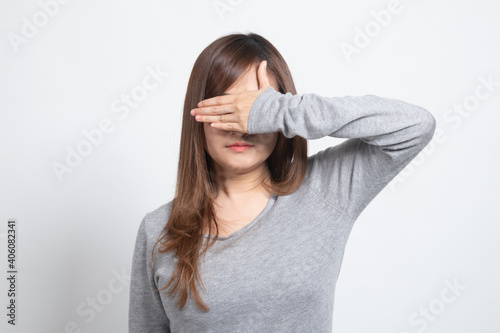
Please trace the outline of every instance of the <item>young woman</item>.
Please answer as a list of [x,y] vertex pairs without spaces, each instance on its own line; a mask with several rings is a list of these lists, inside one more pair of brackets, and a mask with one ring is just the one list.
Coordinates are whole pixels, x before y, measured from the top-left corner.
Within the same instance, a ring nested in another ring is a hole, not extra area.
[[[331,332],[335,287],[348,237],[356,219],[377,194],[426,146],[434,134],[435,120],[431,113],[421,107],[398,100],[371,95],[339,97],[323,97],[313,93],[297,95],[286,61],[270,42],[256,33],[224,35],[205,48],[196,61],[188,85],[184,105],[176,192],[174,199],[146,215],[139,227],[132,264],[129,316],[129,332]],[[307,157],[307,139],[317,139],[326,136],[348,139],[311,156]]]

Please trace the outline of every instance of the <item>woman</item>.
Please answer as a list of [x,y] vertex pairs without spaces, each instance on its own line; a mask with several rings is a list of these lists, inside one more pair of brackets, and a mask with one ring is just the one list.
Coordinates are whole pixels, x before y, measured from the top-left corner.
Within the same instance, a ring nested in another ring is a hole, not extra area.
[[[426,109],[402,101],[370,95],[355,97],[322,97],[316,94],[297,95],[287,64],[273,45],[256,33],[224,35],[205,48],[196,61],[188,84],[184,107],[176,192],[174,199],[146,215],[139,228],[133,257],[129,314],[129,332],[331,332],[335,288],[347,240],[354,222],[368,204],[431,140],[435,129],[435,119]],[[311,156],[307,157],[307,139],[317,139],[326,136],[348,139]]]

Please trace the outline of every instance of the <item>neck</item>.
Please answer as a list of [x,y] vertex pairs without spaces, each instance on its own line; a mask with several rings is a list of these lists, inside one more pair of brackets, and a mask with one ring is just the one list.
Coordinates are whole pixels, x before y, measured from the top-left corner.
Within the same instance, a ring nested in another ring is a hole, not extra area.
[[268,182],[270,178],[270,173],[265,163],[262,163],[260,166],[252,170],[244,172],[240,172],[224,170],[217,169],[217,188],[218,190],[217,197],[223,196],[228,199],[233,200],[243,199],[251,195],[265,191],[267,191],[262,184],[264,182]]

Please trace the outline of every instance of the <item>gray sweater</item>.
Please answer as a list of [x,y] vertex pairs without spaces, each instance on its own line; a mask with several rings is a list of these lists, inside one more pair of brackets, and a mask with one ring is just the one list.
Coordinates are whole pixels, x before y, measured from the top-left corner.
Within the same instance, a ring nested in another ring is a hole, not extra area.
[[369,95],[354,97],[324,97],[311,93],[299,95],[282,94],[269,87],[255,101],[249,115],[248,130],[250,134],[280,131],[289,139],[297,135],[307,139],[316,139],[328,136],[348,139],[341,143],[309,156],[306,177],[297,191],[285,196],[272,196],[266,207],[252,222],[228,236],[220,238],[200,262],[201,275],[207,292],[200,288],[201,296],[212,311],[204,312],[198,308],[190,296],[184,309],[180,311],[175,304],[177,297],[171,298],[165,295],[167,289],[157,293],[153,288],[162,288],[170,278],[176,264],[172,254],[155,254],[155,273],[153,277],[150,256],[152,248],[169,216],[172,205],[171,201],[148,213],[139,226],[132,263],[129,312],[129,333],[184,332],[196,333],[205,332],[331,332],[335,289],[347,240],[356,218],[372,200],[430,141],[435,131],[436,122],[432,114],[421,107],[398,100]]

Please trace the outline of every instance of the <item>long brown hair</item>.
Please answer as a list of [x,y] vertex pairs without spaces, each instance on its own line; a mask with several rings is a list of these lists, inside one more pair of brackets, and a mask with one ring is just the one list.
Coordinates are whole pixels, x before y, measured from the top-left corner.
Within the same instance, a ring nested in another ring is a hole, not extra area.
[[[174,273],[169,281],[161,290],[166,289],[173,283],[173,287],[168,294],[179,293],[177,304],[181,310],[186,304],[190,291],[198,307],[204,311],[211,310],[201,299],[196,283],[198,279],[205,290],[198,267],[198,260],[215,242],[219,234],[219,229],[213,209],[217,180],[224,176],[215,174],[211,158],[205,149],[204,123],[195,121],[190,112],[202,100],[221,95],[238,79],[241,74],[253,65],[258,65],[262,60],[267,60],[267,73],[276,79],[280,92],[296,94],[295,86],[287,64],[276,48],[266,39],[255,33],[231,34],[220,37],[205,48],[196,60],[189,80],[184,104],[176,189],[170,216],[162,232],[163,236],[156,242],[153,251],[159,241],[162,246],[157,250],[161,253],[173,250],[178,260]],[[298,189],[304,178],[307,166],[307,140],[298,136],[287,138],[279,131],[276,147],[266,161],[271,176],[270,183],[262,185],[276,195],[287,195]],[[210,243],[207,238],[205,249],[201,251],[204,239],[204,230],[209,230],[212,235],[212,224],[208,221],[214,221],[216,234]],[[154,271],[153,253],[151,259]]]

